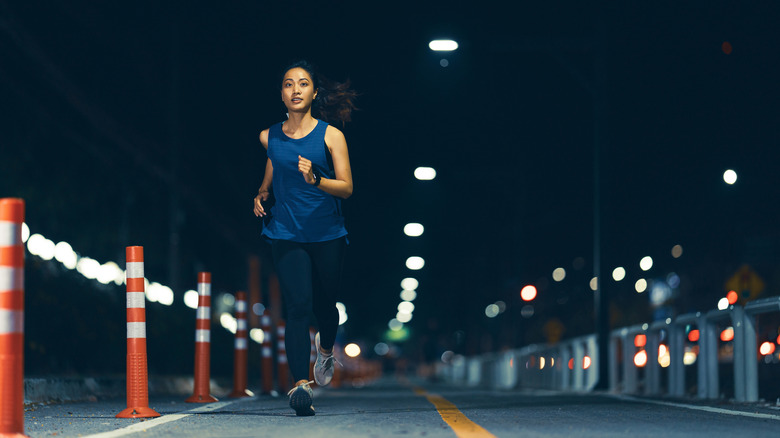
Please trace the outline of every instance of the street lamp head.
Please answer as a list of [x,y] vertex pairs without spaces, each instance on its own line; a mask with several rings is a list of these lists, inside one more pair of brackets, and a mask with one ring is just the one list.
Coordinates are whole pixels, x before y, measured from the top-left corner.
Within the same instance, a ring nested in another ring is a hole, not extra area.
[[724,172],[723,177],[724,180],[727,184],[732,185],[737,181],[737,174],[734,170],[730,169],[729,169]]
[[447,39],[443,39],[439,40],[432,40],[429,44],[429,48],[433,51],[444,51],[448,52],[452,51],[457,50],[458,44],[456,41]]

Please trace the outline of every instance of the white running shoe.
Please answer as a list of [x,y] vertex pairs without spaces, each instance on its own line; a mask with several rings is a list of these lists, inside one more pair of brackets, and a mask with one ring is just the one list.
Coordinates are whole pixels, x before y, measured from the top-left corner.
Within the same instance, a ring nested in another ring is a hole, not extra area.
[[313,391],[309,385],[313,382],[303,380],[296,383],[297,385],[288,392],[290,407],[295,410],[297,416],[312,416],[316,414],[312,405]]
[[314,366],[314,376],[316,383],[320,386],[326,386],[331,382],[334,372],[334,363],[335,359],[333,356],[333,352],[327,355],[323,354],[320,345],[320,334],[318,331],[315,336],[315,346],[317,353],[317,357]]

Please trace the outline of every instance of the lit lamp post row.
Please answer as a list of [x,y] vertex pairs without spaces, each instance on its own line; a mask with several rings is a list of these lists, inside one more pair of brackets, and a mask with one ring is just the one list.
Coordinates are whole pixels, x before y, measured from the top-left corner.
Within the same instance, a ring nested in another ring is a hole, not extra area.
[[[400,341],[408,338],[408,332],[403,325],[411,321],[415,306],[413,302],[417,296],[418,280],[412,277],[406,277],[401,282],[402,290],[400,294],[401,301],[398,305],[396,316],[389,321],[388,326],[387,339]],[[430,41],[429,46],[430,50],[443,53],[450,52],[458,49],[458,43],[448,39],[439,39]],[[430,181],[436,178],[436,170],[430,167],[417,167],[414,171],[414,177],[420,181]],[[424,232],[424,225],[414,222],[404,225],[404,234],[412,238],[421,236]],[[426,260],[419,256],[409,256],[405,263],[406,268],[412,271],[417,271],[423,268]],[[388,352],[388,345],[380,343],[374,348],[378,354],[383,355]],[[439,61],[441,66],[446,68],[449,64],[449,60],[443,58]]]
[[[413,302],[417,296],[416,290],[419,285],[418,280],[412,277],[406,277],[401,282],[401,286],[402,290],[400,294],[401,301],[397,307],[397,312],[395,317],[389,321],[388,326],[389,330],[388,335],[389,340],[403,340],[408,336],[408,332],[404,328],[404,324],[411,321],[413,313],[415,307]],[[427,167],[418,167],[414,172],[415,178],[421,181],[428,181],[433,180],[436,176],[436,172],[433,168]],[[424,226],[418,222],[409,223],[404,226],[404,234],[409,237],[420,237],[424,232]],[[425,264],[425,260],[419,256],[409,256],[405,263],[406,268],[410,270],[415,271],[422,269]]]

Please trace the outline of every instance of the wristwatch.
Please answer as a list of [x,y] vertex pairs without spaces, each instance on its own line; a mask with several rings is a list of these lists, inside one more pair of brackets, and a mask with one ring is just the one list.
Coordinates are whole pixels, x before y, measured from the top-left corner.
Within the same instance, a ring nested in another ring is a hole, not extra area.
[[319,185],[321,181],[321,177],[317,171],[313,170],[312,172],[314,176],[314,181],[313,186],[315,187],[319,186]]

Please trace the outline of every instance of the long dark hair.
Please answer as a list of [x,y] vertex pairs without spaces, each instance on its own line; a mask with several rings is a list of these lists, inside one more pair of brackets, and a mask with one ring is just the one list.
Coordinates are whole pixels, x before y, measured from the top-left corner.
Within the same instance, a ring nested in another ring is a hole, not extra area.
[[312,111],[314,116],[323,120],[329,123],[336,121],[341,122],[342,126],[347,122],[351,121],[351,115],[352,111],[357,109],[354,103],[355,98],[359,95],[356,91],[350,88],[351,83],[349,79],[340,83],[331,81],[319,74],[311,63],[305,60],[300,60],[291,64],[282,71],[282,80],[284,80],[284,75],[290,70],[294,68],[300,68],[306,71],[310,75],[314,88],[318,90],[317,97],[313,102]]

